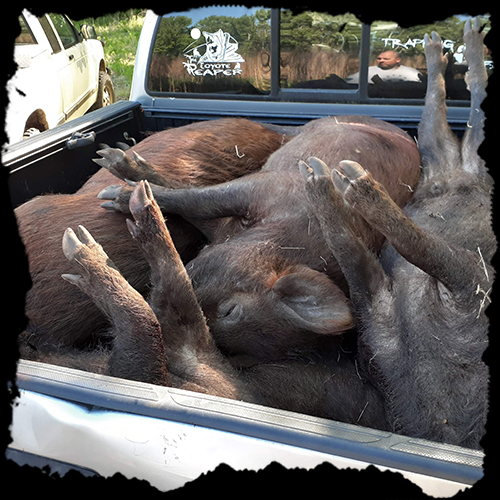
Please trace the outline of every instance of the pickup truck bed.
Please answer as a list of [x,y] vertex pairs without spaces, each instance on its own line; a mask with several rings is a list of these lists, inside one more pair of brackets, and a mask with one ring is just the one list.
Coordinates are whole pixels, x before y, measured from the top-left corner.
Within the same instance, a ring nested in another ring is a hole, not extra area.
[[[65,471],[75,467],[85,474],[113,475],[117,470],[129,477],[142,477],[161,490],[178,487],[223,463],[237,469],[260,469],[275,461],[290,467],[312,468],[326,461],[340,468],[363,468],[373,463],[383,470],[398,471],[428,492],[449,496],[481,479],[483,454],[477,451],[439,444],[279,410],[161,387],[127,381],[34,362],[21,361],[18,367],[16,384],[21,393],[20,403],[14,410],[13,442],[9,447],[7,456],[18,463],[26,463],[42,467],[49,463],[52,470]],[[10,149],[4,156],[4,163],[12,169],[9,184],[13,207],[36,195],[47,192],[69,193],[77,190],[97,168],[92,161],[99,143],[126,142],[125,136],[142,138],[145,112],[138,102],[120,102],[47,132],[44,141],[36,140],[36,148],[27,140]],[[169,117],[171,124],[186,124],[189,117]],[[80,147],[72,147],[71,139],[82,135]],[[101,451],[97,454],[85,443],[94,441]],[[110,420],[115,419],[113,435],[108,435]],[[135,438],[127,437],[129,432],[138,435],[138,444],[131,445]],[[42,443],[37,436],[47,435],[52,437]],[[147,451],[145,456],[136,452],[138,447]],[[126,458],[116,459],[118,453]]]
[[66,123],[39,136],[30,138],[9,147],[3,157],[3,163],[10,171],[8,182],[12,205],[17,206],[37,195],[49,193],[73,193],[100,168],[91,159],[96,157],[95,151],[100,143],[107,143],[114,146],[118,141],[128,143],[124,133],[140,141],[141,135],[140,120],[141,108],[139,102],[121,101],[112,106],[100,109],[75,120]]

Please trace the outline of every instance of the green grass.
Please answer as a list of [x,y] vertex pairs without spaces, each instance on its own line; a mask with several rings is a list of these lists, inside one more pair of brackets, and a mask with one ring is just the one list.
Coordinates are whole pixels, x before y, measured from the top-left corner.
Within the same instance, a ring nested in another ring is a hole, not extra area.
[[136,53],[137,46],[145,15],[145,10],[135,9],[124,12],[118,12],[100,17],[96,18],[90,18],[74,21],[76,26],[84,24],[94,25],[98,38],[105,42],[104,48],[106,63],[112,72],[111,76],[115,88],[116,100],[128,100],[131,86]]

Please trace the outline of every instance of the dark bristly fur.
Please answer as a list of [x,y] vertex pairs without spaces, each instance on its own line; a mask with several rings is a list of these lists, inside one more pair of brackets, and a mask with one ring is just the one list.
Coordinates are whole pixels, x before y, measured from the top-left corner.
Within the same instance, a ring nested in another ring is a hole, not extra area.
[[[353,352],[346,356],[342,351],[340,333],[348,332],[354,326],[345,294],[347,290],[343,276],[324,239],[307,197],[296,163],[314,152],[320,152],[337,161],[353,154],[369,163],[374,176],[385,185],[398,204],[405,205],[420,175],[420,157],[414,141],[397,127],[368,117],[346,116],[313,121],[301,128],[301,132],[275,152],[260,171],[223,184],[197,189],[173,189],[152,185],[152,191],[163,212],[182,215],[205,234],[210,242],[186,268],[216,344],[254,390],[253,394],[268,405],[383,428],[386,424],[379,394],[370,383],[358,376]],[[131,187],[111,186],[100,193],[106,208],[128,212]],[[133,176],[132,180],[139,180],[152,166],[137,164],[133,173],[134,163],[113,160],[107,152],[108,168],[123,178]],[[380,249],[383,237],[352,211],[352,225],[370,248]],[[350,402],[341,404],[344,391],[349,393]],[[295,388],[289,396],[282,390],[286,386]]]
[[[123,214],[103,211],[96,196],[100,190],[117,180],[104,167],[88,180],[76,194],[39,196],[18,207],[15,212],[21,237],[26,249],[33,285],[26,297],[26,311],[29,321],[28,330],[24,336],[29,345],[47,350],[55,346],[87,346],[95,341],[94,337],[108,325],[107,320],[89,298],[78,290],[61,281],[61,274],[69,272],[69,265],[61,256],[61,237],[66,228],[83,224],[104,247],[129,282],[142,293],[146,293],[149,281],[149,269],[138,248],[128,235]],[[204,186],[229,180],[260,168],[272,152],[289,139],[257,123],[242,119],[222,119],[209,122],[196,123],[151,135],[126,152],[127,158],[135,153],[145,156],[154,163],[158,172],[174,186]],[[179,217],[172,215],[169,219],[168,226],[177,249],[185,262],[193,259],[203,240],[200,232]],[[241,155],[236,154],[236,145]]]
[[[484,97],[487,78],[483,60],[483,39],[479,26],[471,28],[468,21],[464,31],[465,55],[470,67],[471,111],[468,130],[460,146],[446,122],[444,71],[446,64],[439,36],[433,33],[431,41],[426,35],[426,54],[429,73],[425,108],[419,130],[419,146],[422,156],[423,176],[412,200],[403,211],[392,202],[385,189],[358,163],[346,160],[333,173],[333,186],[328,168],[318,159],[308,159],[309,167],[302,165],[308,193],[325,236],[346,277],[359,331],[359,353],[364,371],[383,393],[392,430],[409,435],[479,449],[484,430],[488,406],[488,370],[481,357],[487,345],[488,321],[484,311],[488,303],[494,274],[490,263],[497,246],[491,223],[491,194],[493,183],[477,150],[483,138],[484,114],[480,106]],[[367,222],[386,236],[388,243],[383,249],[380,260],[359,241],[339,219],[347,218],[346,204],[355,209]]]
[[[315,120],[302,127],[301,132],[271,155],[262,170],[223,184],[193,189],[172,189],[151,185],[154,196],[164,214],[181,214],[209,238],[210,244],[186,267],[217,343],[224,346],[227,354],[242,353],[242,346],[236,343],[230,348],[231,338],[248,337],[247,346],[254,345],[251,355],[257,361],[272,358],[268,345],[277,344],[277,338],[282,338],[280,356],[296,350],[294,339],[301,337],[300,344],[306,344],[308,335],[341,333],[352,327],[352,319],[341,291],[348,292],[343,276],[323,237],[309,202],[296,164],[314,153],[330,158],[333,164],[352,155],[367,162],[370,171],[386,188],[398,205],[403,206],[409,199],[420,175],[420,157],[414,141],[402,130],[385,122],[364,116],[345,116]],[[112,200],[102,205],[109,209],[128,212],[128,200],[132,187],[108,187],[98,196]],[[371,249],[379,250],[384,238],[352,210],[352,226]],[[258,348],[263,331],[276,333]]]

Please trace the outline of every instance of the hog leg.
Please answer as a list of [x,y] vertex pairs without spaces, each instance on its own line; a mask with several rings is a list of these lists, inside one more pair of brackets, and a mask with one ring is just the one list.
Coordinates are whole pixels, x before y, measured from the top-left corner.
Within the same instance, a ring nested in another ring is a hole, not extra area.
[[[330,250],[335,257],[348,284],[351,309],[360,333],[364,332],[366,325],[373,325],[372,313],[377,301],[382,299],[385,304],[387,317],[392,314],[391,279],[385,272],[379,259],[362,241],[351,226],[352,215],[348,210],[341,195],[332,182],[333,174],[325,163],[311,156],[306,163],[300,163],[300,170],[306,182],[306,191],[315,215],[318,220],[324,237]],[[364,333],[358,336],[357,362],[356,369],[371,380],[377,380],[380,376],[378,369],[371,361],[381,347],[368,342]]]
[[83,271],[81,275],[67,274],[61,275],[64,279],[76,286],[89,296],[110,320],[113,328],[112,334],[114,338],[112,353],[109,360],[108,370],[110,375],[128,379],[161,385],[167,385],[167,376],[164,347],[159,323],[153,312],[141,295],[128,284],[101,247],[83,226],[79,226],[78,235],[69,227],[65,232],[63,238],[63,251],[67,259]]
[[465,249],[451,247],[446,241],[423,230],[418,226],[395,204],[382,185],[373,179],[371,175],[355,162],[349,161],[342,161],[339,170],[334,170],[332,174],[336,189],[341,193],[345,201],[351,206],[373,227],[382,233],[401,256],[414,265],[443,283],[450,290],[457,293],[464,293],[468,296],[478,283],[483,283],[485,275],[478,263],[478,255]]
[[418,145],[421,156],[424,177],[428,179],[433,176],[458,167],[461,161],[458,141],[448,125],[447,119],[446,94],[444,74],[447,64],[447,58],[443,56],[441,39],[437,33],[432,32],[432,41],[426,33],[424,37],[428,76],[427,89],[424,108],[421,121],[418,130]]
[[469,19],[464,26],[465,57],[469,65],[469,86],[471,94],[471,110],[467,130],[462,143],[462,150],[463,166],[465,170],[474,173],[479,173],[481,169],[484,169],[484,162],[480,157],[478,153],[478,149],[484,139],[484,132],[483,127],[485,117],[481,105],[486,96],[487,74],[484,62],[484,53],[483,34],[480,29],[480,21],[476,19],[473,28]]
[[[175,214],[183,217],[204,233],[207,238],[212,241],[216,238],[219,221],[226,217],[239,217],[243,219],[248,215],[250,205],[256,198],[256,193],[261,187],[265,188],[266,183],[271,173],[263,172],[258,172],[221,184],[205,187],[181,189],[169,189],[161,186],[151,185],[151,190],[157,203],[164,214]],[[98,194],[98,198],[111,200],[100,205],[105,209],[129,213],[130,209],[129,202],[133,187],[129,186],[109,186]]]
[[92,160],[99,165],[105,168],[111,173],[117,177],[125,181],[134,181],[147,180],[154,184],[173,188],[177,186],[170,185],[169,181],[159,174],[156,169],[139,155],[133,151],[133,160],[120,149],[116,148],[105,148],[96,152],[102,157]]
[[[171,189],[153,184],[150,187],[156,201],[163,212],[177,214],[187,218],[200,219],[211,219],[246,214],[252,193],[268,177],[267,173],[260,172],[235,179],[225,183],[206,187],[179,189]],[[102,208],[129,213],[130,209],[128,203],[135,185],[131,182],[129,186],[110,186],[98,193],[98,198],[112,200],[102,204]]]
[[355,229],[351,224],[352,216],[347,209],[341,195],[334,187],[330,170],[324,162],[314,157],[310,157],[307,161],[298,163],[300,170],[306,182],[306,190],[311,203],[315,208],[315,215],[319,222],[326,241],[340,266],[349,286],[350,299],[353,305],[353,311],[358,317],[366,312],[371,304],[371,299],[381,288],[390,286],[389,279],[385,273],[376,255],[370,251],[357,235]]
[[236,373],[215,346],[201,309],[197,301],[189,278],[171,239],[158,206],[147,181],[140,181],[130,197],[130,210],[136,222],[127,220],[127,225],[132,236],[139,245],[151,268],[152,288],[149,302],[161,325],[167,360],[168,374],[179,378],[177,385],[193,390],[205,392],[223,397],[251,399]]

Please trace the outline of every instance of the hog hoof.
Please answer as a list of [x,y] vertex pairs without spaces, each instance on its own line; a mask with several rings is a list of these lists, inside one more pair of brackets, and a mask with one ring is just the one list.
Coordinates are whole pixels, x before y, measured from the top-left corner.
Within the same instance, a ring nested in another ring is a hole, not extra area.
[[333,169],[332,174],[332,179],[336,190],[344,195],[347,190],[351,185],[354,182],[358,179],[366,175],[366,171],[362,166],[357,163],[353,161],[344,160],[339,163],[339,169]]
[[432,69],[437,69],[439,73],[444,73],[448,62],[447,56],[443,56],[442,42],[441,37],[436,32],[432,32],[432,41],[426,33],[424,36],[424,40],[425,52],[428,69],[432,74]]
[[125,153],[121,149],[108,147],[97,151],[97,154],[101,156],[101,158],[92,158],[93,161],[100,166],[105,168],[115,175],[115,171],[119,173],[120,167],[120,163],[125,162]]
[[130,212],[134,216],[135,222],[134,222],[127,218],[126,222],[130,233],[134,239],[142,239],[144,230],[150,225],[150,212],[153,207],[153,196],[149,184],[145,181],[141,181],[133,192],[130,198],[129,205]]
[[[467,43],[466,37],[467,38],[470,32],[474,32],[477,34],[481,32],[481,21],[477,16],[471,23],[471,19],[467,19],[467,20],[464,26],[464,38]],[[473,22],[474,26],[472,26],[472,22]]]
[[361,177],[367,173],[365,169],[358,163],[353,161],[346,160],[339,162],[339,166],[342,172],[349,180],[353,181]]
[[78,236],[70,227],[64,232],[62,243],[62,249],[65,256],[70,262],[77,264],[85,270],[84,275],[74,274],[63,274],[62,278],[74,285],[77,286],[87,293],[93,281],[90,277],[106,269],[111,268],[117,271],[116,267],[105,252],[99,243],[97,243],[85,227],[80,225],[78,228]]
[[307,163],[303,161],[299,161],[299,169],[305,181],[317,180],[321,177],[330,177],[330,170],[327,165],[323,161],[316,157],[310,157],[307,159]]
[[154,199],[149,183],[146,181],[141,181],[134,190],[130,198],[129,205],[130,210],[134,217],[147,208],[148,206],[153,204]]
[[147,161],[136,152],[134,150],[132,153],[134,161],[135,161],[137,165],[143,169],[147,168],[151,168]]
[[[101,207],[108,210],[121,212],[125,213],[129,213],[129,199],[132,192],[126,186],[120,185],[112,185],[105,188],[97,194],[97,199],[112,200],[101,204]],[[128,183],[131,187],[135,187],[135,183],[129,182]]]
[[130,197],[129,205],[130,211],[134,218],[134,222],[128,219],[126,221],[128,229],[132,237],[140,244],[145,255],[149,257],[150,264],[153,262],[156,255],[161,253],[164,244],[169,244],[168,232],[161,211],[156,202],[149,184],[147,181],[140,181],[137,185]]
[[108,186],[98,193],[97,198],[102,199],[113,199],[117,197],[120,193],[122,188],[122,185],[112,185]]
[[122,180],[132,179],[133,180],[140,180],[140,174],[138,166],[130,158],[126,156],[123,150],[118,148],[106,148],[97,151],[97,154],[101,156],[101,158],[94,158],[93,161],[100,166],[108,170],[112,174]]
[[476,61],[481,61],[484,48],[484,44],[483,40],[484,36],[481,30],[481,23],[479,19],[475,17],[473,26],[470,19],[467,20],[464,27],[464,35],[463,37],[465,45],[464,55],[470,67],[476,63]]

